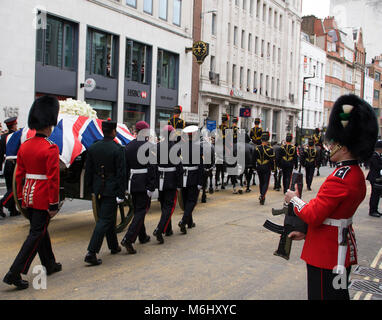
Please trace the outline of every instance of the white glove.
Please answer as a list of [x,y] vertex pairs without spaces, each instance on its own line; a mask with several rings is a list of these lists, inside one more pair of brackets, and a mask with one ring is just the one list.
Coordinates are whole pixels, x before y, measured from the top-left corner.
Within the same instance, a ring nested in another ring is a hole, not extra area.
[[197,186],[199,191],[200,190],[202,189],[202,186],[200,185]]
[[154,193],[149,190],[147,190],[147,194],[149,198],[151,198],[153,194]]
[[124,199],[119,199],[121,198],[116,197],[116,200],[117,204],[120,204],[124,202]]

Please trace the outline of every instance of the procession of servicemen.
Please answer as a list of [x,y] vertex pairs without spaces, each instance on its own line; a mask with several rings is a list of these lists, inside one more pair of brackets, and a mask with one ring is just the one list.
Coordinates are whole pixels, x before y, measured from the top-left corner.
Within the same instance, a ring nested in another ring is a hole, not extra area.
[[[270,133],[262,129],[260,119],[256,118],[254,128],[244,134],[237,126],[238,119],[233,119],[231,129],[228,125],[229,115],[223,114],[222,123],[214,135],[201,133],[197,126],[188,125],[181,118],[182,106],[174,107],[174,114],[160,130],[161,141],[152,143],[149,123],[142,121],[136,123],[136,137],[125,148],[115,142],[117,123],[110,120],[102,121],[103,140],[97,141],[87,150],[85,180],[95,197],[98,209],[98,219],[88,246],[85,262],[91,265],[98,265],[103,262],[98,256],[105,236],[111,255],[121,252],[115,228],[117,207],[125,201],[126,192],[131,195],[134,211],[134,216],[120,244],[131,254],[135,254],[134,242],[138,239],[141,244],[149,243],[150,237],[145,227],[145,216],[149,210],[154,192],[158,189],[161,214],[158,224],[153,233],[160,245],[164,243],[164,235],[168,237],[173,234],[172,216],[178,199],[182,201],[183,216],[177,224],[182,234],[195,227],[193,212],[197,204],[199,193],[203,191],[202,202],[206,202],[206,190],[210,179],[209,193],[227,188],[229,178],[232,183],[233,193],[251,192],[250,185],[255,183],[255,171],[258,176],[260,194],[259,199],[260,205],[264,205],[272,174],[274,178],[274,190],[283,190],[285,202],[293,206],[295,215],[307,225],[307,233],[293,232],[289,235],[293,240],[305,240],[302,258],[308,265],[308,299],[349,299],[348,289],[334,290],[330,284],[334,276],[332,270],[340,266],[349,273],[351,266],[357,263],[352,217],[366,194],[365,178],[357,163],[371,158],[377,141],[378,127],[373,109],[365,101],[354,95],[346,95],[337,100],[332,110],[326,135],[331,151],[331,160],[337,163],[337,167],[320,188],[316,197],[308,203],[301,200],[298,191],[290,191],[292,171],[304,166],[307,190],[311,190],[315,169],[320,167],[319,147],[323,138],[319,130],[308,140],[308,145],[302,148],[292,144],[293,136],[288,133],[283,144],[270,143]],[[3,281],[20,289],[26,289],[29,283],[21,278],[21,274],[26,274],[37,252],[48,275],[62,270],[53,253],[48,231],[49,220],[58,213],[59,175],[59,151],[57,146],[48,139],[57,121],[59,105],[57,98],[45,95],[35,100],[29,112],[28,127],[36,130],[36,136],[23,143],[19,149],[15,176],[17,187],[17,198],[22,208],[27,210],[30,223],[30,232],[19,253]],[[240,149],[245,156],[245,165],[241,169],[237,159]],[[345,231],[346,238],[339,244],[337,233]],[[1,202],[1,206],[6,203],[6,195]],[[345,227],[338,222],[346,220]],[[239,184],[243,189],[237,190]]]

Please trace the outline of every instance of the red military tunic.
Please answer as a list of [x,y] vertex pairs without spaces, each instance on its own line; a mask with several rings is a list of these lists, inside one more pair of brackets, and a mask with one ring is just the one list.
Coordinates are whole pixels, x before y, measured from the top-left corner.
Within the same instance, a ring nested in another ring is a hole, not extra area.
[[44,136],[38,135],[24,142],[20,147],[17,157],[17,168],[16,172],[17,194],[18,199],[22,199],[22,206],[42,210],[57,210],[59,201],[59,149],[57,145]]
[[[366,194],[366,190],[365,177],[359,166],[352,161],[348,164],[344,163],[339,165],[335,171],[328,177],[321,187],[315,199],[307,203],[296,197],[291,200],[295,212],[304,222],[308,224],[308,229],[301,257],[308,264],[319,268],[332,270],[337,266],[338,244],[338,227],[324,224],[325,219],[349,219],[354,215],[358,207],[364,199]],[[352,226],[350,226],[345,263],[345,268],[357,264],[356,247],[354,233]]]

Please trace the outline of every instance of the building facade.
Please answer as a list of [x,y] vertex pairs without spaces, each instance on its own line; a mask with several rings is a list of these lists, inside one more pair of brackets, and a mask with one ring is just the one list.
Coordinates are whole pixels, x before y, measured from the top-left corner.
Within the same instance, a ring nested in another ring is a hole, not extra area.
[[[324,125],[323,121],[324,115],[325,76],[326,66],[326,52],[317,46],[316,37],[311,37],[302,31],[301,36],[300,64],[302,67],[300,70],[299,96],[301,97],[300,103],[303,107],[303,114],[300,112],[298,127],[301,128],[301,121],[303,122],[302,126],[303,130],[303,136],[309,136],[313,134],[315,128],[322,128]],[[304,78],[308,77],[313,77],[313,78],[305,80],[305,86],[304,103],[302,102],[303,94],[303,86]]]
[[228,113],[231,119],[241,115],[239,123],[240,127],[250,129],[253,125],[254,118],[261,117],[263,130],[270,130],[272,139],[280,141],[284,139],[287,132],[295,132],[298,118],[299,106],[299,94],[298,90],[300,61],[301,0],[288,1],[274,0],[229,0],[225,1],[211,0],[205,0],[202,4],[201,21],[201,39],[209,44],[210,54],[200,69],[199,113],[200,117],[200,125],[204,125],[207,119],[214,122],[217,127],[221,122],[222,113]]
[[353,30],[351,29],[346,32],[338,28],[334,17],[328,17],[323,20],[319,19],[314,16],[303,17],[302,30],[309,35],[315,37],[318,45],[322,49],[326,52],[326,76],[324,108],[324,120],[323,118],[324,128],[328,123],[331,109],[337,99],[343,95],[355,92],[354,75],[354,49]]
[[382,55],[372,58],[372,63],[367,66],[369,75],[373,80],[373,98],[372,105],[377,115],[380,129],[380,135],[382,135],[382,77],[381,79],[382,73]]
[[13,114],[19,116],[20,127],[25,125],[30,107],[35,97],[45,94],[53,94],[62,99],[70,97],[88,102],[97,112],[98,117],[102,119],[111,118],[125,124],[132,130],[137,121],[144,120],[158,128],[159,121],[168,119],[172,113],[173,106],[179,104],[183,106],[185,111],[190,111],[191,93],[192,57],[185,52],[185,48],[192,46],[193,2],[177,0],[71,0],[63,1],[33,0],[3,0],[0,15],[0,36],[4,43],[8,43],[7,50],[0,50],[0,93],[1,121]]

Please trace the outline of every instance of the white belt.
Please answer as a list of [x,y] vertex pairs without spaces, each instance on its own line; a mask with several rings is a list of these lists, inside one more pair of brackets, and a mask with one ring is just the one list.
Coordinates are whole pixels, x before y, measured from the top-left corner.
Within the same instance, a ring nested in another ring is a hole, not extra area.
[[142,169],[130,169],[130,174],[128,186],[128,193],[130,193],[131,185],[132,176],[136,174],[144,174],[148,173],[148,169],[146,168]]
[[337,265],[335,269],[334,270],[335,273],[339,274],[343,274],[345,271],[345,262],[348,248],[348,244],[347,239],[349,232],[345,235],[346,237],[344,238],[344,230],[349,227],[353,223],[352,218],[348,219],[332,219],[328,218],[322,223],[325,225],[333,226],[338,228],[338,246]]
[[41,180],[46,180],[48,179],[46,175],[34,174],[26,174],[26,179]]
[[187,185],[188,175],[189,171],[194,171],[199,169],[198,165],[193,167],[183,167],[184,171],[183,178],[183,186],[184,188],[188,186]]
[[163,190],[164,180],[164,174],[167,172],[176,172],[176,167],[162,168],[164,167],[158,167],[158,171],[162,172],[161,173],[159,179],[159,191],[161,191]]

